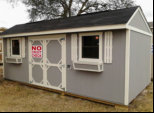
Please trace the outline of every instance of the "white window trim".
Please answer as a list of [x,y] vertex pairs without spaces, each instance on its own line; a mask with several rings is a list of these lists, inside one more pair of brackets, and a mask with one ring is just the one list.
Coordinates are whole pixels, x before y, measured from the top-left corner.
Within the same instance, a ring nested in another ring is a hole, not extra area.
[[126,33],[126,49],[125,53],[126,51],[125,56],[125,94],[124,99],[124,103],[127,107],[129,104],[129,87],[130,73],[130,30],[127,30]]
[[75,62],[77,61],[78,57],[78,35],[76,34],[72,34],[71,37],[71,49],[72,53],[71,51],[72,57],[72,61]]
[[[22,43],[21,38],[12,38],[11,41],[11,48],[10,46],[11,52],[11,57],[16,57],[14,58],[21,57],[21,56],[22,52],[21,54],[22,50],[21,52],[22,46],[21,41]],[[19,47],[20,51],[20,55],[13,55],[13,53],[12,48],[13,50],[12,45],[12,41],[15,40],[19,40],[19,44],[20,48]]]
[[105,38],[104,43],[104,63],[108,63],[111,64],[112,63],[113,53],[113,32],[112,31],[109,31],[105,32],[104,40]]
[[[84,62],[98,62],[103,63],[102,52],[103,52],[102,48],[103,50],[102,43],[102,39],[103,33],[101,32],[92,32],[94,33],[90,32],[92,33],[80,33],[79,36],[79,61]],[[83,58],[82,57],[82,37],[85,36],[95,36],[93,35],[98,35],[99,37],[99,59]]]

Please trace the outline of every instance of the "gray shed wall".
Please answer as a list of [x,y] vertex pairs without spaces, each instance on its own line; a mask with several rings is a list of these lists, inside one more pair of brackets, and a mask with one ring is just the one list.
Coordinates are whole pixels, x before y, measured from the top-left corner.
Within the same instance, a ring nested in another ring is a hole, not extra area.
[[151,37],[149,36],[132,31],[131,32],[131,40],[130,57],[130,83],[129,96],[129,100],[130,102],[138,96],[138,94],[144,90],[150,82],[151,77],[150,74],[150,60],[151,42]]
[[137,12],[137,13],[130,23],[130,25],[142,30],[147,32],[150,33],[152,32],[148,29],[148,28],[140,12]]
[[[113,31],[113,63],[111,64],[104,64],[104,72],[100,73],[91,72],[71,70],[67,70],[67,91],[71,93],[78,94],[83,96],[90,97],[97,99],[100,99],[106,101],[122,104],[124,104],[124,98],[125,78],[125,59],[126,39],[126,32],[127,31],[123,30],[122,30]],[[72,66],[71,55],[71,35],[67,35],[67,64]],[[103,44],[104,42],[104,37],[103,39]],[[103,45],[103,49],[104,51],[104,47]]]
[[[5,70],[4,71],[6,80],[7,79],[17,81],[27,83],[29,83],[29,71],[28,64],[29,66],[28,61],[28,38],[26,38],[25,42],[26,40],[25,49],[26,47],[25,51],[25,55],[26,55],[24,59],[23,58],[23,63],[21,64],[11,64],[5,62],[7,61],[4,61]],[[6,59],[7,56],[7,39],[4,39],[4,55]]]
[[[67,82],[66,80],[67,86],[67,92],[77,94],[83,96],[89,97],[102,100],[116,103],[120,104],[124,104],[124,98],[125,78],[125,60],[126,34],[126,30],[115,30],[117,31],[113,31],[113,63],[111,64],[104,64],[104,72],[99,73],[91,72],[78,71],[67,69]],[[26,57],[27,58],[23,59],[23,63],[19,65],[13,64],[9,64],[5,63],[5,78],[16,81],[27,83],[29,83],[28,56],[28,40],[26,37]],[[72,67],[71,54],[71,34],[67,34],[67,65],[71,65]],[[4,41],[5,55],[6,58],[7,49],[6,38]],[[103,39],[103,46],[104,44],[104,37]],[[37,81],[40,81],[39,77]],[[104,50],[104,45],[103,47],[103,52]]]

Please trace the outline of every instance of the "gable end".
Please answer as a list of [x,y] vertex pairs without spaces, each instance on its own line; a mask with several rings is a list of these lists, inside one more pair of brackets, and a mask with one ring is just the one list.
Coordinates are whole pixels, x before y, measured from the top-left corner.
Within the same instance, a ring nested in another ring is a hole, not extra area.
[[139,29],[140,30],[151,34],[151,31],[145,16],[141,8],[138,8],[132,17],[129,21],[127,25],[136,29]]

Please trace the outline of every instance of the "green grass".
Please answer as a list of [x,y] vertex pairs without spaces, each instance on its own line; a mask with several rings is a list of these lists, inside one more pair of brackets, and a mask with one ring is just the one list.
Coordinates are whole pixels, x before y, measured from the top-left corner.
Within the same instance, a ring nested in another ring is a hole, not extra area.
[[4,82],[0,82],[0,112],[10,112],[8,111],[15,112],[118,112],[116,111],[123,112],[128,112],[126,111],[135,112],[142,112],[146,111],[151,112],[153,111],[153,82],[130,106],[129,109],[120,108],[116,108],[111,106],[106,105],[88,101],[70,97],[65,97],[55,93],[42,90],[36,89],[29,87],[13,82],[7,81],[2,81]]

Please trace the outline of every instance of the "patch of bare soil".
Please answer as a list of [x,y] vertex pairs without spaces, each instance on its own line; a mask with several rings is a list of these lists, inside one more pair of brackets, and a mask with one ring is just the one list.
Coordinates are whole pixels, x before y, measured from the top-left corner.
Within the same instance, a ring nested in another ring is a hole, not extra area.
[[58,94],[55,93],[42,90],[36,89],[29,87],[13,82],[7,81],[3,81],[1,85],[0,86],[0,112],[48,112],[129,112],[153,112],[153,82],[130,106],[129,109],[117,107],[114,107],[102,104],[92,102],[75,98],[62,96]]

